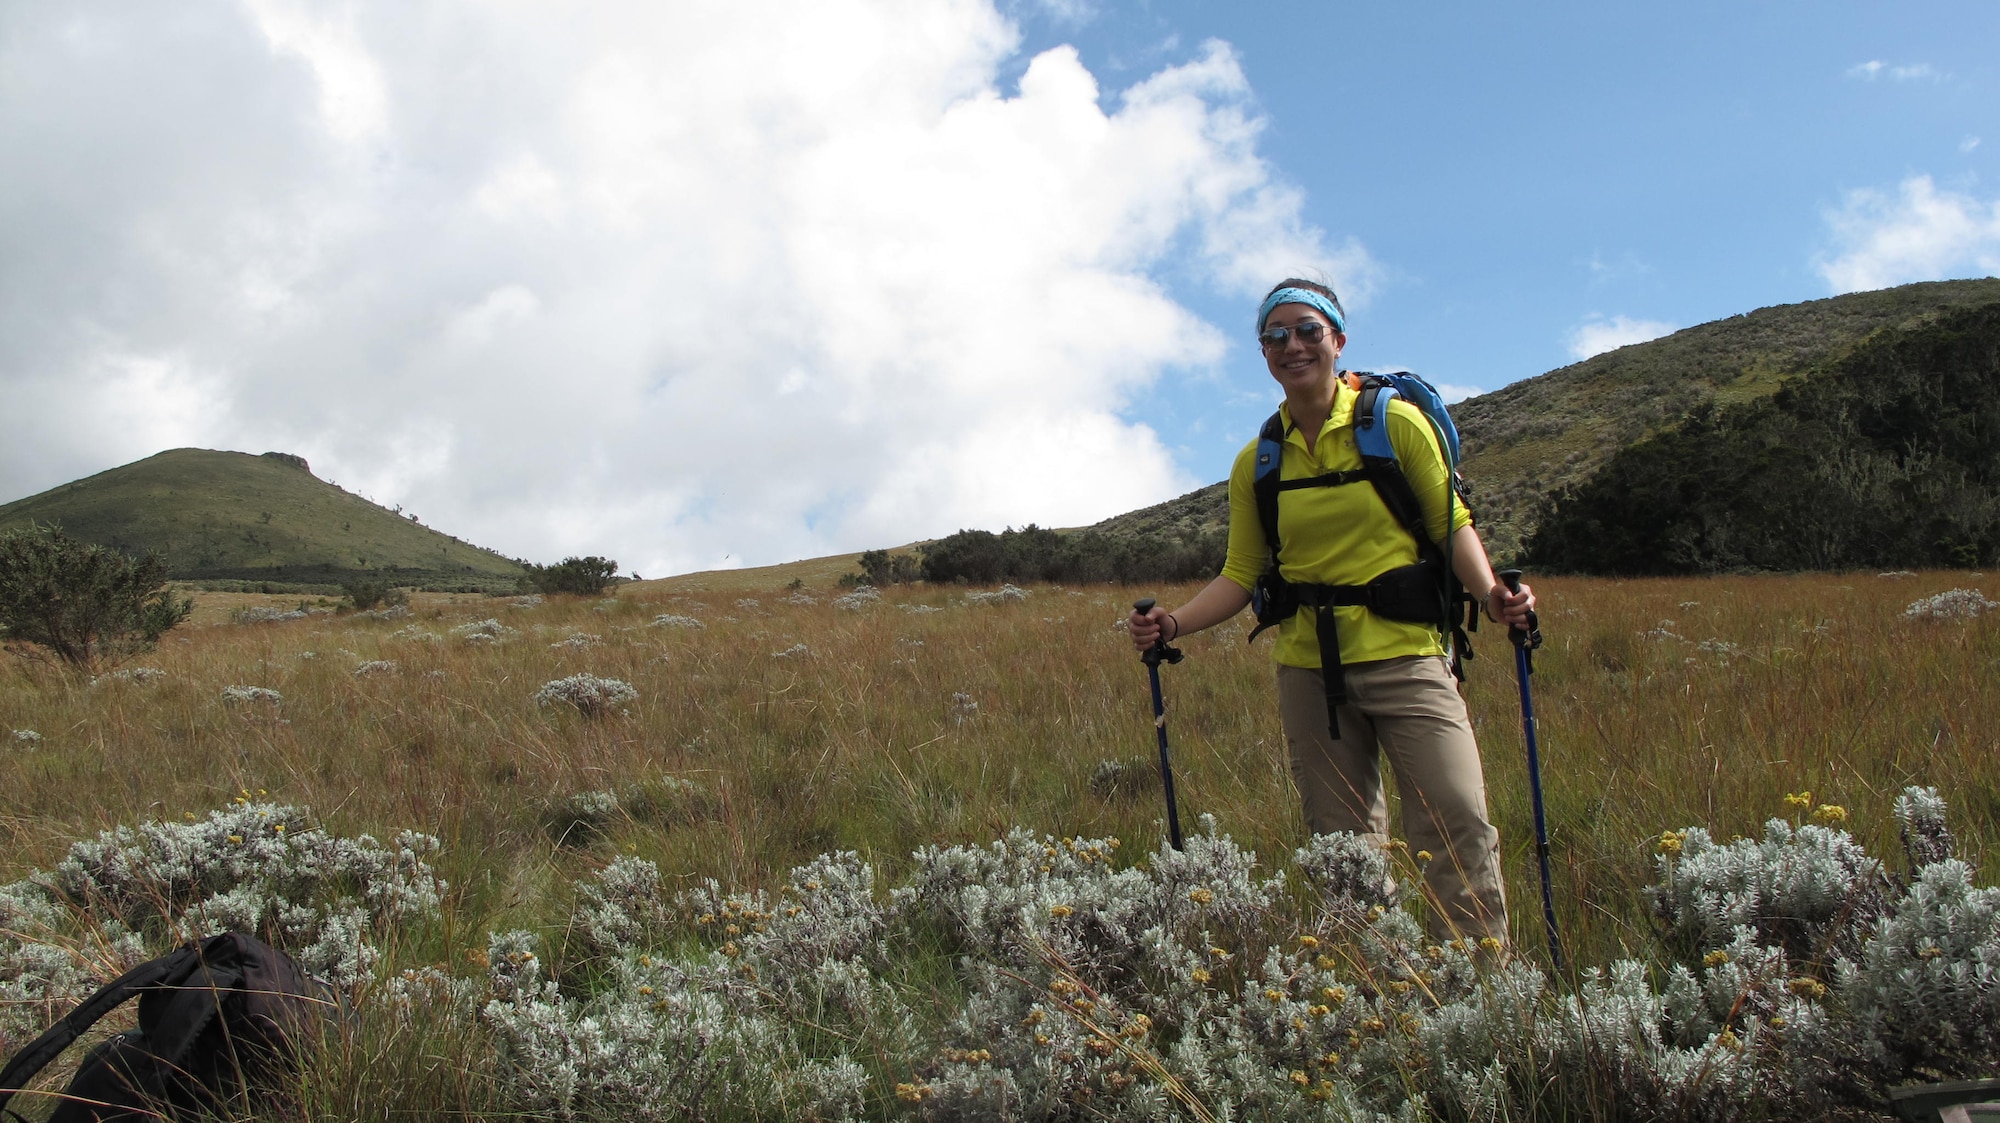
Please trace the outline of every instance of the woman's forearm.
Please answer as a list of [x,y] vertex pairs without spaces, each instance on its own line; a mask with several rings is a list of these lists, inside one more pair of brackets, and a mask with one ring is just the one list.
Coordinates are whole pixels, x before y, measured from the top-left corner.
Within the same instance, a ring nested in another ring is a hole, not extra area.
[[1483,604],[1496,580],[1489,557],[1474,526],[1468,523],[1454,533],[1451,545],[1451,554],[1454,572],[1467,592]]
[[1220,623],[1234,616],[1250,603],[1250,594],[1230,578],[1218,576],[1185,604],[1170,611],[1178,630],[1169,624],[1169,639],[1203,630]]

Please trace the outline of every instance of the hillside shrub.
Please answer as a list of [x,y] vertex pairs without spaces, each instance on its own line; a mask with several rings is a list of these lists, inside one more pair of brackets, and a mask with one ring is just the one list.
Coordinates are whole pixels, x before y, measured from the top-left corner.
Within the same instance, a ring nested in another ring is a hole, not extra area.
[[1226,549],[1226,531],[1221,529],[1183,534],[1157,533],[1120,537],[1090,530],[1067,534],[1032,525],[997,533],[967,529],[921,547],[922,575],[926,581],[995,584],[1003,582],[1118,583],[1125,584],[1209,579],[1219,573]]
[[858,562],[861,571],[843,575],[839,582],[844,586],[851,587],[864,584],[880,588],[914,582],[923,579],[922,559],[914,554],[892,554],[885,550],[871,550],[863,553]]
[[2000,302],[1944,314],[1934,322],[1875,336],[1837,363],[1787,382],[1773,397],[1732,408],[1699,407],[1678,423],[1615,454],[1589,482],[1561,495],[1527,546],[1534,563],[1545,568],[1612,575],[1657,575],[1731,571],[1976,567],[2000,559],[2000,336]]
[[391,607],[408,604],[408,591],[394,585],[387,578],[371,577],[357,577],[342,582],[340,586],[355,610],[363,611],[384,607]]
[[32,658],[56,658],[69,665],[86,668],[105,658],[119,659],[152,648],[163,634],[186,619],[192,610],[192,598],[174,596],[167,589],[166,562],[154,552],[135,559],[114,548],[75,539],[54,526],[33,526],[0,535],[0,631],[9,649]]
[[597,556],[569,557],[558,563],[545,566],[526,562],[526,581],[532,590],[546,595],[563,594],[586,596],[600,596],[613,582],[618,570],[618,562]]

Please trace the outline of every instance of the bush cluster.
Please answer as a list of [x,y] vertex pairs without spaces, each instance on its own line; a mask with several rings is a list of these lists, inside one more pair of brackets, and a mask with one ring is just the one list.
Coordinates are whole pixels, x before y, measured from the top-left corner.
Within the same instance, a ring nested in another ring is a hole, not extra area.
[[[391,977],[362,1016],[455,1024],[486,1053],[448,1059],[493,1079],[504,1111],[558,1119],[815,1118],[1156,1120],[1183,1117],[1386,1123],[1427,1119],[1604,1118],[1639,1120],[1814,1118],[1876,1105],[1896,1083],[1982,1076],[2000,1062],[2000,890],[1974,887],[1933,789],[1909,788],[1894,807],[1907,854],[1902,873],[1863,851],[1841,826],[1846,813],[1799,793],[1786,801],[1814,823],[1773,819],[1761,839],[1717,843],[1696,826],[1662,833],[1651,901],[1666,941],[1652,956],[1586,968],[1567,985],[1490,942],[1431,941],[1411,910],[1421,874],[1403,853],[1354,835],[1319,835],[1270,873],[1205,816],[1185,844],[1124,863],[1117,839],[1054,838],[1017,829],[987,846],[923,847],[904,883],[884,890],[873,867],[852,852],[826,854],[796,869],[777,893],[731,891],[712,881],[675,894],[652,861],[623,855],[583,882],[556,944],[525,931],[492,932],[468,977],[432,966]],[[187,935],[229,928],[260,932],[322,973],[351,984],[378,975],[377,940],[393,926],[437,918],[446,887],[430,869],[437,840],[407,832],[390,845],[325,835],[304,811],[245,798],[205,819],[118,829],[76,846],[54,871],[0,888],[0,1032],[13,1041],[42,1027],[113,972]],[[566,834],[622,814],[700,814],[701,788],[674,778],[649,788],[581,793],[552,811]]]
[[134,559],[113,548],[72,538],[54,526],[32,526],[0,535],[0,633],[12,650],[35,657],[52,657],[72,666],[88,668],[104,658],[120,658],[152,648],[164,633],[186,619],[192,610],[192,599],[168,593],[166,563],[156,552]]
[[1772,397],[1725,410],[1704,404],[1681,422],[1614,455],[1589,482],[1561,494],[1527,546],[1534,563],[1546,568],[1617,575],[1698,573],[1747,569],[1970,568],[2000,559],[2000,451],[1990,436],[2000,424],[2000,303],[1945,313],[1934,322],[1876,336],[1828,368],[1789,381]]
[[1001,582],[1118,583],[1148,583],[1208,579],[1219,573],[1226,548],[1226,530],[1180,534],[1154,533],[1127,537],[1087,531],[1066,534],[1032,525],[999,533],[966,529],[921,547],[921,578],[936,583],[996,584]]
[[562,594],[585,596],[599,596],[613,583],[618,571],[617,561],[596,556],[567,558],[553,565],[524,564],[526,572],[524,592],[531,591],[547,595]]
[[355,577],[341,583],[340,588],[356,610],[367,610],[408,604],[408,594],[406,590],[391,583],[390,579],[377,577]]

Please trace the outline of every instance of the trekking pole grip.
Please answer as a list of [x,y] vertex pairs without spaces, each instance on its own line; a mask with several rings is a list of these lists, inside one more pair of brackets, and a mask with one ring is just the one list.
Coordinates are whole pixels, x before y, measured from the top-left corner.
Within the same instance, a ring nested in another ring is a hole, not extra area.
[[[1183,657],[1183,653],[1177,649],[1167,645],[1162,631],[1150,649],[1142,653],[1142,660],[1150,667],[1157,667],[1161,661],[1176,665]],[[1146,617],[1157,604],[1156,598],[1146,597],[1135,602],[1133,608],[1136,613]]]
[[[1526,627],[1509,625],[1509,638],[1517,646],[1525,646],[1529,648],[1541,647],[1542,639],[1539,629],[1538,615],[1530,609]],[[1506,587],[1510,593],[1519,594],[1522,571],[1514,568],[1497,571],[1496,576]]]

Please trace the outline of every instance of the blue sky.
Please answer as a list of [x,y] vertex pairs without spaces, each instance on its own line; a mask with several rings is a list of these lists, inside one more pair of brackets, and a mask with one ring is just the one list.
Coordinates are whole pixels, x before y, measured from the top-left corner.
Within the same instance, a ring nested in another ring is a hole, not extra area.
[[[1488,390],[1570,363],[1578,329],[1618,318],[1680,327],[1838,291],[1817,266],[1841,251],[1829,218],[1856,192],[1894,193],[1912,176],[1991,204],[2000,193],[2000,6],[1989,4],[1709,3],[1667,5],[1305,4],[1286,7],[1158,1],[1016,8],[1029,56],[1046,44],[1073,43],[1108,92],[1215,37],[1231,43],[1268,123],[1258,152],[1305,192],[1304,217],[1336,239],[1355,238],[1380,268],[1352,311],[1349,367],[1403,366],[1455,386]],[[1274,397],[1254,377],[1260,365],[1243,329],[1244,301],[1181,281],[1174,295],[1231,332],[1227,384],[1256,403],[1218,397],[1205,377],[1172,378],[1146,413],[1177,425],[1175,451],[1204,479],[1218,478]],[[1993,274],[1991,241],[1984,269],[1970,256],[1929,276],[1921,269],[1888,282]]]
[[1086,524],[1217,480],[1277,398],[1249,337],[1257,296],[1286,272],[1324,270],[1348,298],[1351,366],[1412,368],[1461,393],[1497,388],[1607,348],[1762,306],[1911,281],[2000,272],[1998,7],[1971,3],[1542,6],[1321,4],[1286,7],[1102,0],[764,0],[751,19],[734,0],[608,0],[577,6],[390,0],[79,0],[0,7],[0,346],[0,499],[13,499],[176,446],[297,453],[321,476],[461,537],[534,561],[599,553],[647,575],[781,561],[904,543],[970,527]]

